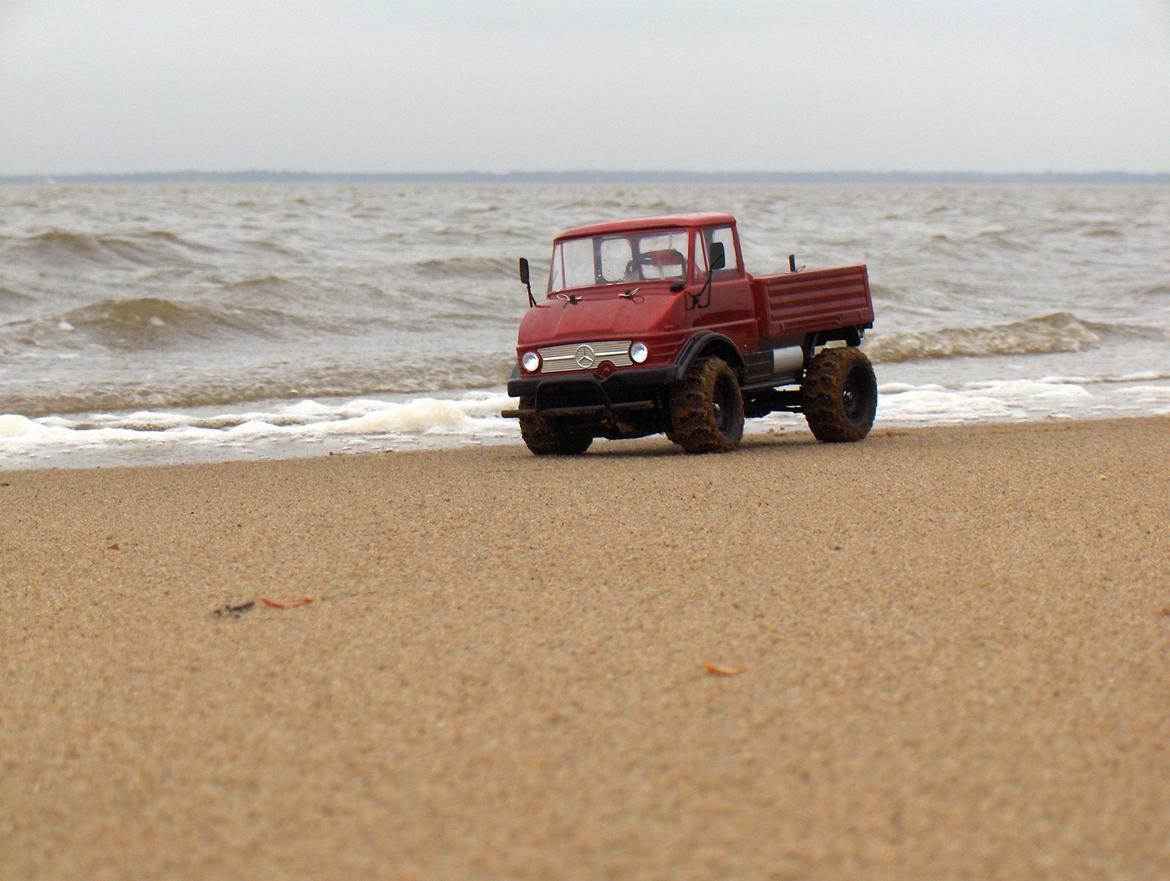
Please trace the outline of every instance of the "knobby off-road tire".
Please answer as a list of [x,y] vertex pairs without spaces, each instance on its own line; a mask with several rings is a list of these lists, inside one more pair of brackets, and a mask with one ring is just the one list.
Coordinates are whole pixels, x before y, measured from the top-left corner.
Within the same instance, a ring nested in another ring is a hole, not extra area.
[[684,379],[671,390],[670,409],[671,424],[667,436],[689,453],[725,452],[735,448],[742,438],[744,421],[744,407],[737,375],[728,364],[718,357],[697,358],[688,369]]
[[858,348],[826,348],[815,356],[805,373],[801,389],[802,408],[809,427],[818,440],[831,443],[861,441],[869,432],[875,419],[877,400],[877,387],[875,375],[869,359]]
[[[536,455],[578,455],[584,453],[591,445],[593,438],[591,434],[570,430],[558,425],[552,420],[534,412],[530,414],[521,414],[519,420],[522,437],[532,453]],[[520,402],[520,410],[527,410],[533,407],[532,398],[522,398]]]

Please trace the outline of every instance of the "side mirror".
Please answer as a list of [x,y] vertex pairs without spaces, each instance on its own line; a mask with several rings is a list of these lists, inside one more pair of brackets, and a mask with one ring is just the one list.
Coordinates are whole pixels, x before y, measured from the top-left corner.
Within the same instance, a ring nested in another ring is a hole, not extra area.
[[710,246],[710,267],[712,271],[720,270],[726,267],[725,245],[721,242],[712,242]]
[[526,286],[528,300],[530,307],[535,307],[536,303],[532,291],[530,283],[530,272],[529,261],[525,258],[519,258],[519,275],[521,283]]

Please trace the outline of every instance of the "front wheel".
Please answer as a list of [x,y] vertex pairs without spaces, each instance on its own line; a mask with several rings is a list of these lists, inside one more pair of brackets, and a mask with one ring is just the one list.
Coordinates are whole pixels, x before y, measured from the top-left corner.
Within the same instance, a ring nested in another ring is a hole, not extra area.
[[522,437],[531,452],[536,455],[578,455],[583,453],[592,445],[593,434],[579,430],[571,430],[540,414],[533,409],[534,403],[531,398],[521,398],[520,411],[530,410],[533,412],[521,412],[519,420]]
[[737,446],[742,438],[744,421],[744,410],[742,396],[736,374],[726,362],[717,357],[697,358],[691,365],[682,381],[671,391],[670,422],[668,437],[689,453],[726,452]]
[[809,426],[815,437],[822,442],[852,442],[861,440],[869,433],[875,418],[878,393],[875,374],[867,356],[856,347],[824,349],[815,356],[806,371],[801,387],[802,409]]

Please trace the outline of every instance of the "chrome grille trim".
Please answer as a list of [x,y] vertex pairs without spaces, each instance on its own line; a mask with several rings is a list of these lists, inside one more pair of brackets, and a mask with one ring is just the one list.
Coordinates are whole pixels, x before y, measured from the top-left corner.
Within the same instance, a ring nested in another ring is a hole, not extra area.
[[[616,367],[632,366],[632,362],[629,356],[630,340],[618,340],[616,341],[581,342],[547,347],[536,350],[541,358],[540,373],[551,373],[593,369],[604,361],[608,361]],[[586,346],[593,354],[593,364],[579,363],[578,356]]]

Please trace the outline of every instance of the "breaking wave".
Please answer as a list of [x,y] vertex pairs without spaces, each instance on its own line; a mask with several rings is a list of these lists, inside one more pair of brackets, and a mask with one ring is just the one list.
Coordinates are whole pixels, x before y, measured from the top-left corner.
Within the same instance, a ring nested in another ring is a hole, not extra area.
[[873,360],[882,363],[896,363],[924,359],[975,356],[1011,355],[1085,351],[1099,344],[1103,335],[1113,332],[1126,332],[1127,328],[1082,321],[1070,313],[1062,312],[1009,323],[985,326],[959,327],[917,332],[905,332],[874,338],[866,343],[866,351]]
[[8,240],[0,251],[7,259],[54,268],[64,265],[80,265],[124,268],[128,266],[187,265],[201,265],[214,249],[183,238],[166,230],[152,230],[121,235],[101,235],[65,230],[51,230],[28,236]]
[[163,348],[193,339],[214,340],[241,334],[271,336],[273,326],[289,320],[283,313],[272,309],[223,308],[195,303],[182,303],[158,297],[144,297],[122,300],[105,300],[57,314],[0,325],[0,338],[35,347],[62,343],[73,337],[80,342],[91,341],[109,348],[132,351],[151,348]]

